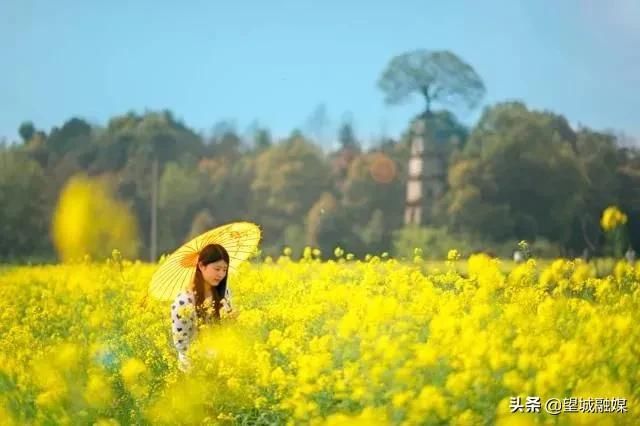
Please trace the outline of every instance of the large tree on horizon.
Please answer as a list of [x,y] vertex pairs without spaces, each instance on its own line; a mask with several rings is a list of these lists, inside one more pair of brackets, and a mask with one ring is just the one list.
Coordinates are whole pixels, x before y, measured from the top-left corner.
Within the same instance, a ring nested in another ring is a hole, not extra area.
[[416,49],[393,57],[390,61],[378,82],[378,86],[385,94],[385,101],[390,104],[402,103],[408,99],[415,93],[419,93],[425,100],[425,115],[430,116],[433,104],[437,103],[443,106],[464,106],[468,108],[475,108],[483,98],[486,90],[483,82],[472,66],[467,63],[450,51],[433,51],[425,49]]

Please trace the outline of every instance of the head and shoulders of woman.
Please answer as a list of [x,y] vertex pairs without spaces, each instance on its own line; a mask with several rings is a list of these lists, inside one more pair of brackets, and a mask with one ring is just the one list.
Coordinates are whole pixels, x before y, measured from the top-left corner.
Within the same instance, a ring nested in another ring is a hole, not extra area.
[[217,306],[227,293],[227,285],[229,261],[229,255],[226,249],[220,244],[209,244],[202,249],[199,253],[193,280],[190,287],[185,289],[176,296],[175,303],[181,305],[193,305],[197,310],[201,310],[208,303],[212,305],[216,311],[220,309]]

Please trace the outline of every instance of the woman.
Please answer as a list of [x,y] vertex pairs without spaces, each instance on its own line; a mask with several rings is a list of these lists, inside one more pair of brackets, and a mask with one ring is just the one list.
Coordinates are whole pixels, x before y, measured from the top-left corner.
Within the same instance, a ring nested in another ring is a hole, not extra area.
[[229,255],[225,248],[218,244],[211,244],[206,246],[200,251],[193,282],[190,288],[177,295],[171,307],[173,342],[178,352],[179,368],[185,372],[189,367],[189,362],[186,354],[190,344],[196,336],[198,325],[220,321],[220,311],[223,307],[227,313],[232,313],[230,294],[227,284],[227,276],[229,261]]

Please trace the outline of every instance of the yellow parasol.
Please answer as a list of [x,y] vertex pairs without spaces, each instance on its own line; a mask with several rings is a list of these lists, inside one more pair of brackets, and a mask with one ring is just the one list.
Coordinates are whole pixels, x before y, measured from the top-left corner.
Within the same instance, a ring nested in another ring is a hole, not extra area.
[[229,274],[236,272],[239,265],[255,253],[261,238],[261,230],[258,225],[248,222],[233,222],[216,228],[199,235],[180,247],[168,257],[155,272],[150,283],[149,292],[153,297],[161,301],[172,300],[177,296],[179,292],[189,287],[193,280],[199,252],[208,244],[216,243],[221,245],[228,251],[230,260]]

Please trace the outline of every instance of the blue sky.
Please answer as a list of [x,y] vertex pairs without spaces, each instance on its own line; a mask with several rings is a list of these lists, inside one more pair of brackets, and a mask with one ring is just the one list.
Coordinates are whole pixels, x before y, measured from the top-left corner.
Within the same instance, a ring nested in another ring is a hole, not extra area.
[[[484,80],[488,91],[482,106],[505,100],[521,99],[534,109],[548,109],[565,115],[573,125],[580,123],[596,129],[614,129],[638,137],[640,133],[640,3],[634,0],[498,1],[338,1],[334,0],[230,1],[87,1],[1,0],[0,9],[0,137],[16,140],[19,123],[29,119],[46,131],[75,115],[104,126],[110,117],[133,110],[169,108],[190,127],[207,133],[217,121],[231,119],[242,132],[255,120],[269,127],[276,136],[286,135],[294,128],[304,128],[310,114],[320,104],[325,104],[331,124],[337,125],[346,112],[351,114],[359,137],[396,136],[406,127],[407,121],[423,107],[420,98],[401,106],[386,106],[376,81],[392,56],[417,48],[451,50],[473,66]],[[473,124],[479,116],[480,110],[459,116],[464,123]]]

